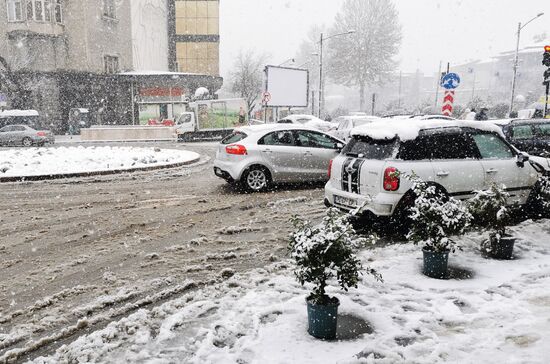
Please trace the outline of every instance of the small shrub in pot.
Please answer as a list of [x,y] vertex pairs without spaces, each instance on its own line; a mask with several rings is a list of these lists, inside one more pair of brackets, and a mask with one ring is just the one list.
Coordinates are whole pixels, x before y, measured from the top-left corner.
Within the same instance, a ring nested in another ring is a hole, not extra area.
[[295,275],[298,281],[303,285],[307,282],[313,284],[312,293],[307,297],[309,326],[307,331],[313,336],[324,339],[334,339],[336,334],[337,312],[339,301],[336,297],[329,297],[326,293],[326,286],[335,281],[345,291],[352,287],[356,288],[363,270],[374,276],[377,280],[381,280],[381,276],[373,269],[369,268],[365,270],[355,254],[355,250],[377,240],[373,235],[366,238],[357,235],[349,221],[349,215],[342,215],[338,209],[332,208],[327,210],[326,214],[321,224],[316,226],[298,217],[293,217],[291,221],[296,229],[290,236],[289,248],[291,256],[296,261]]
[[448,256],[450,252],[455,252],[457,245],[451,236],[463,234],[470,222],[472,217],[468,210],[463,203],[447,195],[439,186],[428,183],[414,175],[408,177],[413,183],[413,191],[415,195],[415,201],[410,211],[410,217],[412,221],[411,228],[407,236],[408,240],[423,247],[424,264],[423,273],[431,278],[445,278],[447,274]]

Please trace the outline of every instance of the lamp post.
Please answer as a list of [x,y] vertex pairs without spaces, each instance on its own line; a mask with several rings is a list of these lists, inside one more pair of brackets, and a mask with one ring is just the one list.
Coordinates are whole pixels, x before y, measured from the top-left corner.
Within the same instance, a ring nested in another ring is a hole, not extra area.
[[355,33],[355,30],[349,30],[346,32],[331,35],[325,38],[323,33],[321,33],[320,37],[319,66],[319,100],[318,117],[321,118],[322,116],[324,105],[324,93],[323,70],[323,43],[327,40],[339,36],[347,35]]
[[282,63],[277,66],[280,67],[290,62],[294,63],[295,61],[295,59],[293,58],[289,58],[291,59],[288,59]]
[[530,23],[536,19],[544,15],[544,13],[539,13],[533,18],[524,24],[520,23],[518,24],[517,37],[517,42],[513,70],[513,77],[512,84],[511,99],[509,111],[509,114],[511,114],[513,110],[515,92],[516,84],[517,73],[519,62],[519,52],[520,38],[521,30],[527,26]]

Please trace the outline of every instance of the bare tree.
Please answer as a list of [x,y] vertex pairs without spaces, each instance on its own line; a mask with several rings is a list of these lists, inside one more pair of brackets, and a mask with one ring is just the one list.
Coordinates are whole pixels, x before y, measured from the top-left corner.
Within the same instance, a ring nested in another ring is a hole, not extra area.
[[251,116],[252,112],[256,105],[256,101],[261,94],[263,89],[263,69],[267,55],[257,55],[254,51],[250,50],[245,51],[241,50],[233,66],[233,70],[230,74],[230,88],[233,93],[246,100],[248,108],[249,116]]
[[339,84],[359,87],[360,99],[360,109],[365,110],[365,93],[367,84],[372,83],[381,84],[388,75],[395,70],[397,64],[393,58],[398,53],[401,40],[401,26],[398,20],[398,13],[392,0],[346,0],[341,10],[335,18],[335,24],[332,30],[333,34],[344,33],[354,29],[355,33],[347,36],[333,38],[329,47],[329,77]]

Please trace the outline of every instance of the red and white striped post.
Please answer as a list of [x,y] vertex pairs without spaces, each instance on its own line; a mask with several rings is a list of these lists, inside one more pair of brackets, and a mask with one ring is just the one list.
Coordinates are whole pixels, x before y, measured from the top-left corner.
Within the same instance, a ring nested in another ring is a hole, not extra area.
[[451,90],[450,90],[445,91],[445,92],[442,109],[442,114],[446,116],[451,116],[453,111],[453,105],[454,101],[455,91]]

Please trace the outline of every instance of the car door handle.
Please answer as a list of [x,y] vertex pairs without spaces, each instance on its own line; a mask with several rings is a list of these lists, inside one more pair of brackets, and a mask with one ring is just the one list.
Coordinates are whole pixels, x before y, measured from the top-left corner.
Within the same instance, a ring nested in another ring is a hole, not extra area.
[[313,154],[309,151],[307,151],[303,153],[305,156],[313,156]]
[[262,152],[267,154],[271,154],[273,152],[269,149],[265,149],[267,150],[262,150]]
[[437,176],[440,177],[445,177],[449,176],[450,172],[445,171],[441,171],[437,173]]
[[498,172],[498,169],[489,169],[485,172],[488,174],[493,174]]

